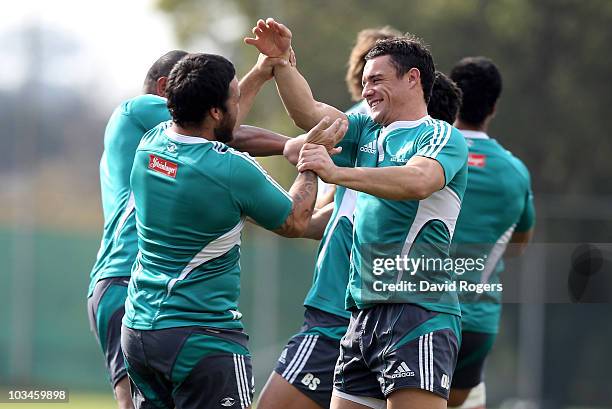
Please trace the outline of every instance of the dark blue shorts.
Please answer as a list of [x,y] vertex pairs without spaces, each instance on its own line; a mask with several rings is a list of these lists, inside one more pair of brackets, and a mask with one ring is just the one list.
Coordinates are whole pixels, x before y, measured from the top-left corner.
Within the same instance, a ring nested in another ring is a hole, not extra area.
[[463,331],[461,346],[459,350],[457,365],[452,381],[452,387],[460,389],[470,389],[480,384],[484,379],[484,366],[486,358],[492,347],[496,338],[496,334]]
[[281,354],[274,371],[311,399],[324,408],[329,408],[333,387],[334,369],[339,356],[340,346],[340,340],[346,331],[349,321],[343,317],[310,307],[306,307],[304,323],[299,332],[291,338]]
[[333,386],[340,391],[352,395],[369,397],[379,399],[385,399],[396,390],[410,388],[426,390],[448,399],[451,381],[456,363],[460,341],[460,318],[454,315],[430,311],[413,304],[380,304],[370,308],[353,312],[347,332],[341,341],[340,355],[336,369]]

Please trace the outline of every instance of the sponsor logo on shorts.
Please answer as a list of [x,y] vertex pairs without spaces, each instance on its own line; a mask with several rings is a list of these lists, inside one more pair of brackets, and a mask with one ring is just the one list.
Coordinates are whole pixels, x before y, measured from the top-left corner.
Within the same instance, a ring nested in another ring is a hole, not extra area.
[[448,390],[450,386],[450,379],[448,375],[447,374],[443,374],[441,378],[441,387]]
[[363,152],[374,154],[376,153],[376,145],[375,141],[372,141],[360,147],[359,150]]
[[286,364],[286,359],[288,351],[286,347],[282,352],[280,357],[278,361],[283,364]]
[[225,407],[230,407],[234,405],[236,401],[232,398],[230,397],[224,397],[220,402],[221,405]]
[[393,379],[399,378],[410,377],[415,376],[415,372],[411,370],[405,362],[402,362],[392,375],[390,377]]
[[148,168],[156,172],[161,173],[167,176],[172,178],[176,178],[177,171],[178,169],[178,165],[174,163],[161,158],[155,155],[151,154],[149,157],[149,161]]
[[308,387],[311,390],[316,390],[320,382],[320,379],[316,377],[311,373],[308,373],[302,378],[301,383]]

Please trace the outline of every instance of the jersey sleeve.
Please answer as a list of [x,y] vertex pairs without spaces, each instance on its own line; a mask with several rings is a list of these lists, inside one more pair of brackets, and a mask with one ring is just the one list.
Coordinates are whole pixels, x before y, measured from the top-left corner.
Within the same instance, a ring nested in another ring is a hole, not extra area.
[[129,107],[129,112],[132,119],[142,127],[145,132],[155,127],[162,122],[170,120],[171,116],[167,107],[167,99],[154,95],[147,94],[133,99]]
[[468,155],[468,149],[463,135],[453,127],[442,121],[437,121],[430,132],[426,133],[423,137],[418,140],[415,155],[434,159],[439,162],[444,171],[445,179],[445,185],[448,185],[454,177],[466,164]]
[[232,154],[231,165],[231,175],[230,187],[232,195],[244,215],[251,217],[256,223],[269,230],[277,229],[285,222],[292,208],[292,200],[288,193],[249,155],[232,149],[227,153]]
[[343,138],[337,146],[342,148],[342,151],[338,154],[332,156],[332,159],[337,166],[346,167],[352,167],[355,165],[357,156],[359,141],[363,130],[367,124],[371,120],[368,116],[361,114],[347,114],[348,124],[348,129]]
[[523,211],[520,217],[515,230],[517,232],[526,232],[533,228],[535,221],[535,208],[533,200],[533,194],[530,186],[529,186],[525,196],[525,201]]

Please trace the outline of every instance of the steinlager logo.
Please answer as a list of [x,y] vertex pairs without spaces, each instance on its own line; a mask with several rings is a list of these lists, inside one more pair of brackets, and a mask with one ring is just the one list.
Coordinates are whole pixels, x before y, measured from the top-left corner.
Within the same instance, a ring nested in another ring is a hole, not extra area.
[[149,161],[148,168],[156,172],[161,173],[172,178],[176,178],[177,171],[178,169],[178,165],[174,163],[161,158],[155,155],[150,154],[149,157]]

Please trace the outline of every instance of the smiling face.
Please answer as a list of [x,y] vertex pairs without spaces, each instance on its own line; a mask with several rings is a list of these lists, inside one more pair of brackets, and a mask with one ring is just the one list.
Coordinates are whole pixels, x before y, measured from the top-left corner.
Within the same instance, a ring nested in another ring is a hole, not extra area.
[[400,78],[398,78],[396,69],[391,60],[391,56],[384,55],[368,60],[364,68],[362,97],[366,100],[371,109],[371,116],[374,121],[385,126],[397,120],[400,120],[403,112],[410,98],[410,93],[409,72]]
[[382,55],[368,60],[363,71],[363,91],[361,95],[367,102],[370,107],[370,115],[373,120],[381,125],[386,126],[396,121],[409,120],[416,120],[427,114],[427,106],[423,97],[420,71],[416,68],[411,68],[402,76],[398,77],[397,70],[390,55]]

